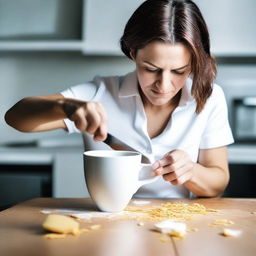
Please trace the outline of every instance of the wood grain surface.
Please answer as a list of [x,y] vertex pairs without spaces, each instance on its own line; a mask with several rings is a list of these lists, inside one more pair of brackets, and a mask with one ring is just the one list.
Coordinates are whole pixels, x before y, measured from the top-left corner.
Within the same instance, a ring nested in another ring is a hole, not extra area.
[[[231,199],[227,198],[195,199],[191,200],[187,199],[164,199],[162,200],[150,199],[150,205],[136,207],[160,206],[161,203],[168,202],[200,203],[209,208],[219,209],[219,213],[213,213],[203,216],[197,216],[195,220],[186,221],[188,228],[197,228],[198,232],[189,232],[184,239],[165,236],[168,238],[166,242],[161,241],[162,234],[154,231],[154,222],[150,221],[143,221],[144,226],[138,226],[138,220],[124,219],[110,220],[106,218],[93,219],[91,223],[84,221],[79,221],[82,228],[87,228],[94,224],[101,224],[101,229],[75,236],[69,235],[63,239],[59,239],[49,240],[44,237],[45,231],[41,228],[46,215],[39,212],[44,209],[56,209],[89,210],[96,211],[96,207],[90,199],[76,199],[39,198],[26,201],[4,211],[0,212],[0,256],[28,256],[32,255],[41,256],[87,255],[92,256],[159,256],[163,255],[196,256],[206,255],[241,256],[256,256],[256,199]],[[229,228],[242,230],[242,234],[238,237],[225,237],[221,235],[223,227],[219,226],[214,227],[210,225],[215,219],[227,219],[235,222]]]

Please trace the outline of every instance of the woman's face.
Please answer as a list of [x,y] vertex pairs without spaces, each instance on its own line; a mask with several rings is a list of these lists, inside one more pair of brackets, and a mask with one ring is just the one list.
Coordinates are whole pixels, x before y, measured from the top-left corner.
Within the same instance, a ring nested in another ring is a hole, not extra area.
[[136,56],[132,57],[136,64],[136,67],[139,84],[143,95],[142,96],[144,104],[150,106],[168,106],[172,104],[172,100],[184,85],[191,71],[191,52],[181,43],[173,44],[156,41],[154,41],[143,48],[138,50]]

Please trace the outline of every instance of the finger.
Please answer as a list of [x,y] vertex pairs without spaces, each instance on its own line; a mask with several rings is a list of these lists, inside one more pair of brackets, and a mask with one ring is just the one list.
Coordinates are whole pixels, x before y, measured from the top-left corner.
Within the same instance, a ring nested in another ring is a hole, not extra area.
[[171,165],[171,169],[174,171],[176,171],[183,167],[184,165],[189,164],[187,163],[191,161],[190,160],[188,156],[189,155],[183,154],[182,157],[181,157]]
[[99,127],[101,123],[101,118],[98,112],[94,112],[89,114],[88,114],[86,118],[88,123],[88,125],[86,131],[91,134],[95,134],[96,131]]
[[156,171],[157,170],[173,163],[173,159],[171,155],[172,154],[167,154],[169,155],[166,155],[161,159],[155,162],[152,167],[154,171],[155,170]]
[[82,116],[78,114],[76,114],[76,117],[75,115],[73,122],[74,120],[74,123],[78,130],[82,131],[86,131],[88,125],[87,121],[84,116]]
[[183,166],[177,170],[176,171],[166,172],[163,176],[164,180],[169,181],[173,181],[177,179],[183,175],[190,170],[190,165],[185,165]]
[[182,185],[188,181],[192,178],[192,173],[190,172],[186,172],[186,173],[177,179],[172,181],[171,180],[171,184],[176,186],[181,185]]
[[99,115],[100,113],[102,123],[107,123],[107,115],[105,110],[101,103],[98,103],[97,106],[99,110]]
[[107,137],[107,128],[105,124],[102,124],[96,131],[94,135],[94,140],[97,141],[104,141]]
[[157,169],[153,171],[156,176],[162,176],[164,172],[164,167],[161,167],[157,168]]
[[181,166],[181,164],[173,163],[173,158],[172,160],[171,156],[168,156],[164,158],[160,160],[159,160],[153,164],[153,169],[155,173],[155,175],[163,175],[168,173],[171,172],[175,171],[177,168],[177,166]]
[[169,173],[178,172],[179,172],[179,170],[183,168],[187,163],[187,159],[181,159],[179,160],[173,164],[167,165],[163,167],[158,167],[160,168],[155,169],[155,173],[158,175],[164,175]]
[[98,106],[100,118],[101,118],[100,125],[96,131],[94,135],[94,140],[99,141],[104,141],[106,139],[107,135],[107,121],[106,114],[105,110],[99,102]]
[[163,167],[174,163],[180,159],[181,158],[182,158],[184,152],[183,152],[179,150],[175,150],[173,151],[172,151],[166,154],[162,159],[158,160],[159,163],[161,167]]

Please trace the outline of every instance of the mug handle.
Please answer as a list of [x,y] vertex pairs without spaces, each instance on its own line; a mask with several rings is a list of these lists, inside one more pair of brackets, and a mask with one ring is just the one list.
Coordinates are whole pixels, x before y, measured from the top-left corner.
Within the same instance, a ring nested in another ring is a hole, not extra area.
[[141,163],[140,166],[141,168],[139,172],[139,178],[138,183],[140,188],[143,185],[151,183],[156,181],[160,176],[154,176],[152,170],[152,164]]

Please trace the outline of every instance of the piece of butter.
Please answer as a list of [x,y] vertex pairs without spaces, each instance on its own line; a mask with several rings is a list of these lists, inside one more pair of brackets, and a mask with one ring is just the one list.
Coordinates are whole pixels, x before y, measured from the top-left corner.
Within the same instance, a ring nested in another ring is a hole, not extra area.
[[230,229],[224,228],[223,231],[223,233],[221,233],[225,236],[230,237],[237,237],[241,234],[241,230]]
[[79,234],[79,223],[72,218],[67,216],[55,214],[51,214],[49,215],[48,215],[43,224],[43,228],[49,231],[50,231],[62,234],[66,234],[70,233],[75,235]]
[[162,233],[169,234],[167,235],[174,236],[182,238],[186,235],[186,225],[185,223],[170,221],[171,220],[168,220],[164,221],[157,223],[154,224],[155,228]]

